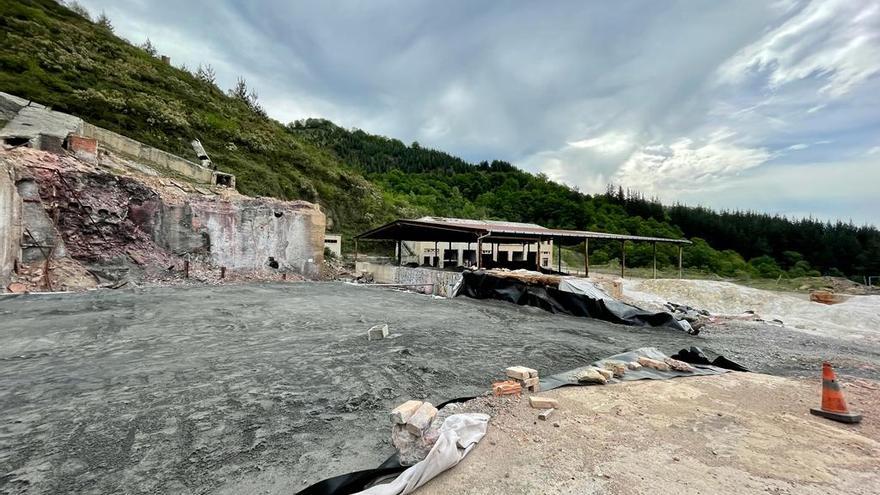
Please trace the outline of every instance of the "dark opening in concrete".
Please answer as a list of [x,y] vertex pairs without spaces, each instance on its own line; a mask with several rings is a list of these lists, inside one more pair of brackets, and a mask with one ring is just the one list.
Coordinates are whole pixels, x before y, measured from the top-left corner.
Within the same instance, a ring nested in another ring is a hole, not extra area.
[[15,147],[24,146],[28,145],[30,139],[26,137],[6,137],[3,142],[7,145]]
[[269,257],[268,261],[268,265],[272,268],[274,269],[278,269],[279,268],[279,264],[275,259],[274,257]]
[[215,184],[220,186],[231,187],[233,183],[233,176],[229,174],[215,173],[214,178],[215,176]]

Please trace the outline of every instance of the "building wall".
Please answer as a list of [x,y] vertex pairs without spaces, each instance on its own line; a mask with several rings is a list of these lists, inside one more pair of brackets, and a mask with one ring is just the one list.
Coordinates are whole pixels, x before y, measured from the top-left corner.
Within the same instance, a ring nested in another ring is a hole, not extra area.
[[326,249],[328,249],[335,254],[337,258],[340,258],[342,254],[341,248],[342,240],[342,236],[339,234],[325,234],[324,239],[324,245]]
[[271,268],[316,276],[323,261],[325,217],[318,206],[303,201],[287,202],[263,198],[251,198],[235,201],[192,198],[183,204],[162,204],[153,220],[153,239],[161,246],[179,255],[190,254],[203,257],[216,265],[233,270]]
[[12,166],[0,159],[0,291],[8,285],[16,260],[20,259],[21,221],[21,199],[17,192],[15,185]]
[[450,297],[453,289],[461,280],[461,272],[445,271],[427,268],[413,268],[409,267],[358,261],[356,265],[356,272],[372,274],[374,282],[392,284],[430,284],[407,287],[409,290],[446,297]]
[[[478,243],[453,242],[450,249],[450,242],[440,242],[436,244],[439,253],[435,253],[435,243],[422,241],[405,241],[401,259],[402,263],[416,263],[431,266],[433,257],[438,255],[441,263],[446,259],[455,260],[457,266],[468,266],[475,263],[467,263],[472,256],[466,256],[467,252],[472,250],[474,257]],[[493,253],[493,244],[483,243],[483,254],[493,254],[493,260],[498,262],[505,252],[508,260],[525,260],[527,249],[520,243],[510,244],[499,244]],[[541,243],[541,254],[539,258],[542,267],[552,267],[554,261],[552,240]],[[534,243],[528,246],[528,253],[534,253],[538,243]],[[451,249],[454,253],[446,253]]]

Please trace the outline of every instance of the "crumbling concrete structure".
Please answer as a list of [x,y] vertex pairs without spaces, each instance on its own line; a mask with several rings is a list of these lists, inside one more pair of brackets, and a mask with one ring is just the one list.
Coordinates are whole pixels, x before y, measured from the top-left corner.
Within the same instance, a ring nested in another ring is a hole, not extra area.
[[[307,202],[247,197],[234,191],[234,176],[223,174],[21,99],[0,93],[0,112],[8,123],[0,133],[0,287],[6,288],[10,281],[48,288],[78,288],[122,280],[161,279],[171,273],[218,273],[222,277],[245,273],[250,278],[270,278],[285,275],[318,276],[323,262],[326,218],[319,206]],[[62,267],[66,278],[78,280],[57,280]]]

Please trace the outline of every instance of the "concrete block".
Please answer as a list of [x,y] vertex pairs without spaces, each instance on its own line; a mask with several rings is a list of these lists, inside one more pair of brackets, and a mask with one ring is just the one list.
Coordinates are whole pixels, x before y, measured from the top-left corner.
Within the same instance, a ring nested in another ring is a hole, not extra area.
[[388,327],[387,323],[382,325],[376,325],[370,328],[367,333],[368,340],[381,340],[388,337]]
[[405,426],[407,430],[414,435],[421,436],[429,426],[437,413],[437,409],[429,402],[424,402],[409,418]]
[[537,371],[533,369],[521,366],[514,366],[506,368],[505,372],[508,377],[516,379],[522,379],[522,380],[538,376]]
[[409,419],[423,403],[422,401],[414,400],[409,400],[393,409],[390,414],[390,419],[393,424],[405,424]]
[[580,383],[590,383],[603,384],[603,385],[607,383],[607,378],[596,369],[591,367],[583,370],[579,372],[575,375],[575,379]]
[[529,397],[530,407],[538,409],[553,409],[559,407],[558,400],[546,397],[531,396]]
[[539,413],[538,418],[545,421],[549,419],[553,414],[555,411],[554,407],[550,409],[546,409]]

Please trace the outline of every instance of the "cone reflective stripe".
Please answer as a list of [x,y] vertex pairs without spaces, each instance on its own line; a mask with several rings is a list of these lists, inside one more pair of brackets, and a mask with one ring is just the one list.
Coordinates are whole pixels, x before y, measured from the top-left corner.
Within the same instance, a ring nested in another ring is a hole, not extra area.
[[822,382],[822,403],[821,408],[810,408],[811,414],[846,423],[858,423],[862,419],[861,415],[850,413],[844,398],[843,394],[830,363],[823,361]]

